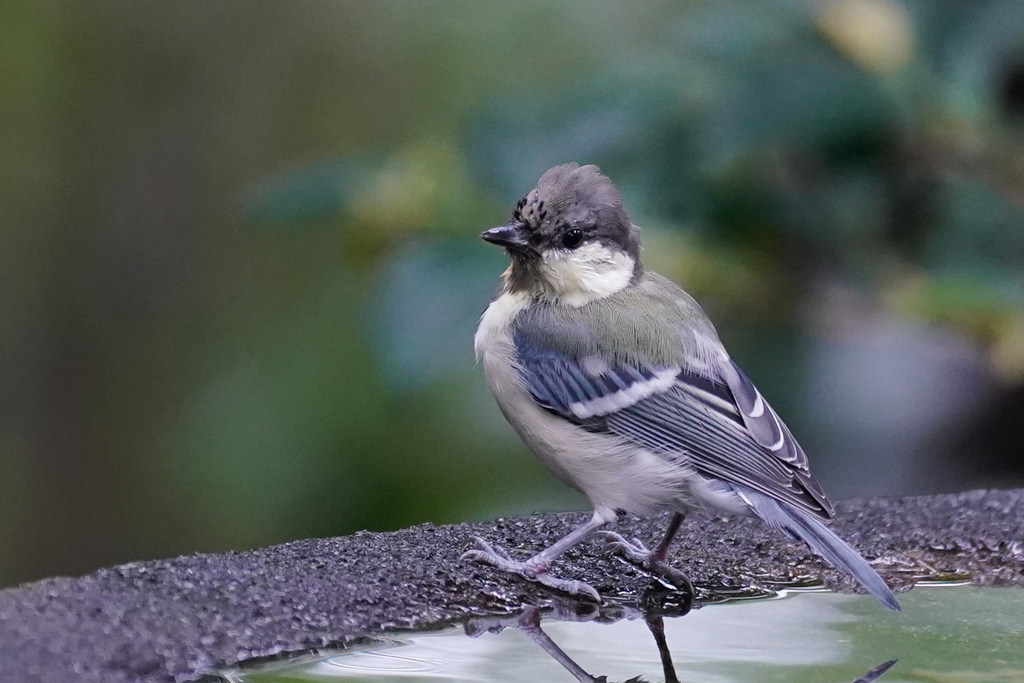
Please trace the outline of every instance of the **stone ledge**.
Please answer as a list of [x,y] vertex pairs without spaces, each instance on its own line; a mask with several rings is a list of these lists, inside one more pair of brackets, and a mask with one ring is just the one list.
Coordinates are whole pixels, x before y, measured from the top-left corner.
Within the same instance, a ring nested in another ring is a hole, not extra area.
[[[0,681],[162,682],[195,680],[212,669],[252,658],[345,643],[384,629],[422,628],[470,616],[513,612],[525,603],[543,606],[551,602],[550,592],[482,566],[458,561],[471,535],[479,535],[524,555],[547,545],[587,517],[573,512],[440,527],[424,525],[388,533],[361,532],[348,537],[304,540],[252,551],[190,556],[120,565],[79,578],[54,578],[0,591]],[[875,563],[893,587],[908,586],[921,576],[967,573],[978,584],[1024,585],[1024,493],[1024,489],[840,502],[834,529]],[[850,590],[849,583],[822,564],[803,547],[751,520],[730,520],[693,515],[674,544],[673,564],[689,573],[698,586],[762,585],[817,576],[836,589]],[[568,553],[555,570],[562,576],[583,579],[603,592],[640,594],[651,579],[620,561],[603,555],[594,544],[585,544]],[[619,533],[655,542],[667,519],[624,518],[618,525]]]

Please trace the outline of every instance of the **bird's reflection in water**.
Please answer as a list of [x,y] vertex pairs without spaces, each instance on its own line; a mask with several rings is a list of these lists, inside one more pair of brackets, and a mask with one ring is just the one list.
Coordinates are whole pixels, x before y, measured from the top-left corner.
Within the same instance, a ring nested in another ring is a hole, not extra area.
[[[552,606],[545,606],[543,617],[560,621],[610,623],[625,620],[642,619],[650,631],[658,649],[663,670],[664,683],[679,683],[665,634],[664,617],[684,617],[693,607],[692,599],[684,597],[682,602],[674,602],[681,594],[661,591],[649,591],[644,594],[639,607],[620,604],[595,605],[589,602],[579,602],[558,599]],[[516,616],[473,618],[465,624],[465,632],[471,637],[478,637],[486,633],[498,633],[507,628],[517,628],[522,632],[582,683],[608,683],[607,677],[590,675],[541,628],[542,609],[532,605]],[[898,660],[890,660],[872,669],[850,683],[871,683],[880,679]],[[652,683],[638,675],[622,683]]]

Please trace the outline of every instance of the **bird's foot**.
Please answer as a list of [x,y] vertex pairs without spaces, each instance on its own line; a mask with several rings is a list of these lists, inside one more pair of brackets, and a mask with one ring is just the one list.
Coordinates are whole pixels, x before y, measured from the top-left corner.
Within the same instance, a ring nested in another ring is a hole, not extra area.
[[638,539],[628,540],[616,532],[608,531],[599,531],[598,536],[603,540],[607,550],[619,554],[633,564],[648,572],[656,575],[666,580],[678,589],[693,596],[695,592],[691,581],[687,575],[671,566],[655,551],[651,551]]
[[605,544],[605,549],[613,553],[618,553],[631,562],[638,564],[648,563],[651,558],[651,551],[638,539],[628,540],[618,533],[610,531],[603,531],[596,534]]
[[586,582],[555,577],[547,572],[548,565],[536,557],[523,561],[514,560],[503,548],[493,547],[480,537],[473,537],[475,547],[462,554],[461,560],[472,560],[490,565],[503,571],[516,574],[526,579],[565,593],[588,598],[596,602],[600,602],[600,594]]

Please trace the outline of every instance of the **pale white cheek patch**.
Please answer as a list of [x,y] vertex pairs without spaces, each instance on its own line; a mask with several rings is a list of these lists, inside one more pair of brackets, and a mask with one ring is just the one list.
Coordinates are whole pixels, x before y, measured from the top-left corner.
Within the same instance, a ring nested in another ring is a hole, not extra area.
[[577,402],[570,404],[569,409],[576,418],[583,419],[610,414],[633,405],[655,394],[666,390],[672,386],[681,368],[668,368],[658,372],[649,380],[637,382],[626,388],[611,394],[584,402]]
[[563,303],[573,306],[580,306],[616,293],[628,286],[633,276],[635,262],[629,255],[606,247],[595,242],[583,246],[573,251],[552,250],[544,254],[540,273],[549,294]]

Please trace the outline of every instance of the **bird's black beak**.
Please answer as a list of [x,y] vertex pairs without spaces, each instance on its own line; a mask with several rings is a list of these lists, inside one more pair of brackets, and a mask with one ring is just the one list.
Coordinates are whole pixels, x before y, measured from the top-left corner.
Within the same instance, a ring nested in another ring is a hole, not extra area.
[[481,238],[490,243],[523,253],[530,254],[536,254],[536,250],[530,245],[524,230],[522,226],[516,223],[511,223],[505,225],[494,227],[482,233]]

